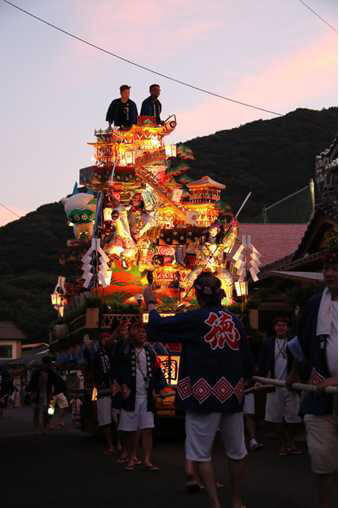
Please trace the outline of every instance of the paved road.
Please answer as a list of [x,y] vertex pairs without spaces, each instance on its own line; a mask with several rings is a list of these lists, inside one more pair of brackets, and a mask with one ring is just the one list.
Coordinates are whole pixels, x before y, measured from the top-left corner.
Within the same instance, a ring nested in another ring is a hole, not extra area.
[[[112,508],[118,507],[131,508],[137,506],[141,508],[209,508],[204,494],[190,496],[185,494],[183,480],[183,437],[179,427],[170,432],[166,432],[158,443],[155,452],[155,461],[161,468],[161,472],[153,473],[140,471],[126,472],[111,458],[104,456],[100,442],[77,431],[65,432],[56,431],[45,437],[32,433],[29,410],[18,409],[10,411],[0,422],[0,461],[1,465],[0,486],[1,508],[64,508],[77,507]],[[249,456],[249,477],[246,489],[247,508],[311,508],[314,497],[312,478],[309,472],[307,456],[289,457],[280,458],[277,454],[277,442],[267,438],[264,449]],[[216,450],[215,461],[218,477],[224,478],[225,470],[224,460],[220,451]],[[228,508],[227,484],[222,492],[223,506]]]

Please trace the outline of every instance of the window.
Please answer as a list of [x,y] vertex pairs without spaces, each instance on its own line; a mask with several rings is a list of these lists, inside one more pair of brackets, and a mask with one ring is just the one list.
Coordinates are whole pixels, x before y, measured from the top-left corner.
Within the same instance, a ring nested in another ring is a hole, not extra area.
[[13,346],[11,345],[0,345],[0,359],[12,359],[13,355],[12,356],[13,350]]

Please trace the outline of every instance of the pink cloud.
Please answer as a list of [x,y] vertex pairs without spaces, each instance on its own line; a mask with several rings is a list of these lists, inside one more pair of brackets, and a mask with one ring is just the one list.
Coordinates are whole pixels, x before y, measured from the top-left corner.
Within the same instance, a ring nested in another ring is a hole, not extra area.
[[[324,96],[332,96],[334,103],[336,96],[336,51],[331,34],[317,41],[310,46],[305,47],[283,59],[271,62],[268,66],[251,75],[246,75],[231,88],[215,90],[221,94],[255,105],[259,105],[270,110],[284,113],[300,107],[321,107],[326,105],[322,102]],[[266,113],[250,109],[215,98],[209,98],[188,110],[177,112],[179,123],[176,135],[176,139],[206,135],[215,131],[233,127],[260,118],[271,118],[275,116]],[[226,74],[224,82],[228,82]]]
[[[163,58],[175,55],[179,47],[181,52],[185,50],[185,45],[191,44],[212,31],[223,27],[225,21],[217,15],[222,6],[213,1],[207,14],[201,20],[192,22],[193,16],[199,12],[199,6],[195,0],[164,0],[160,2],[156,0],[141,0],[134,2],[114,3],[110,0],[104,0],[86,5],[82,0],[75,0],[74,5],[75,13],[82,21],[86,38],[100,46],[113,51],[129,58],[147,58],[147,63],[159,63],[159,57]],[[90,57],[93,53],[92,48],[74,45],[75,51],[80,58]]]

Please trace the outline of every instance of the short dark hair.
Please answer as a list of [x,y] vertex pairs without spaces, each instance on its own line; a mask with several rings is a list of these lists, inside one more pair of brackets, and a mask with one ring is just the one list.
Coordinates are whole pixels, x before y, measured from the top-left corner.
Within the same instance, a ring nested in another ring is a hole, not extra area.
[[155,87],[160,87],[160,85],[158,84],[152,84],[151,86],[150,84],[149,91],[153,91],[151,90]]
[[201,272],[199,276],[195,279],[194,283],[194,287],[198,295],[203,298],[207,305],[220,305],[222,299],[225,295],[225,293],[221,286],[221,282],[219,278],[215,277],[212,273],[208,272]]
[[125,84],[126,85],[121,85],[120,88],[120,92],[121,92],[126,89],[130,89],[131,87]]
[[145,324],[143,323],[141,319],[133,319],[130,323],[128,329],[129,332],[134,329],[140,329],[141,327],[145,328]]
[[290,323],[288,316],[284,316],[280,315],[281,316],[276,316],[273,320],[273,326],[274,326],[279,322],[285,323],[288,327]]

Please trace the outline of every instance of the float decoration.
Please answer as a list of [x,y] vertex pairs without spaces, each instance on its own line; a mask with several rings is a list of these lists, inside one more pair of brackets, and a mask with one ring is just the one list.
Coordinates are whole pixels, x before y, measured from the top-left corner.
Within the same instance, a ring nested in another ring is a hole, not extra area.
[[[192,150],[184,145],[165,145],[163,138],[176,128],[176,118],[173,114],[161,125],[156,125],[154,117],[140,117],[137,124],[127,130],[117,128],[95,131],[96,141],[89,143],[94,149],[95,164],[80,170],[80,187],[76,184],[71,195],[62,200],[69,223],[73,226],[75,239],[68,242],[69,247],[83,253],[79,260],[80,276],[72,285],[72,294],[83,291],[91,291],[104,302],[114,304],[141,304],[143,287],[152,282],[161,309],[174,311],[180,306],[192,306],[194,296],[191,290],[194,281],[201,271],[211,271],[221,279],[226,295],[225,304],[233,303],[234,282],[244,281],[246,272],[240,250],[235,255],[232,262],[232,252],[238,241],[239,225],[232,212],[222,208],[220,198],[226,186],[206,176],[194,181],[185,174],[189,168],[187,161],[195,159]],[[261,264],[259,254],[252,245],[250,272],[254,280]]]

